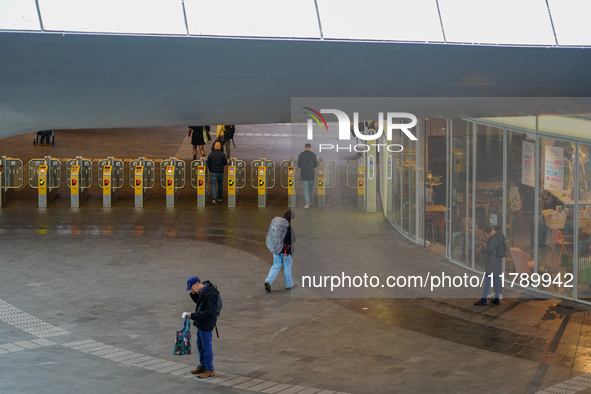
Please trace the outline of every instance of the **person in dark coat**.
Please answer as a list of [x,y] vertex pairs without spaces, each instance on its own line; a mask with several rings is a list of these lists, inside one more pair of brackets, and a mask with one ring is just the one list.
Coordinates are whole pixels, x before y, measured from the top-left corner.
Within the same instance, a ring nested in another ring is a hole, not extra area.
[[198,147],[202,156],[205,157],[205,151],[203,146],[209,141],[207,137],[210,130],[210,126],[189,126],[188,136],[191,136],[192,138],[191,142],[193,146],[193,160],[196,160],[196,156],[197,148]]
[[473,304],[479,306],[486,306],[487,302],[486,298],[489,292],[491,279],[490,275],[492,274],[493,278],[493,283],[495,291],[495,299],[491,303],[495,305],[500,305],[500,276],[502,269],[502,258],[497,256],[497,251],[500,244],[506,242],[505,236],[502,234],[500,226],[496,225],[484,230],[485,235],[490,234],[490,238],[488,244],[481,244],[481,252],[487,255],[485,270],[486,277],[484,281],[484,289],[482,299]]
[[191,371],[193,374],[197,374],[199,378],[203,379],[215,376],[213,364],[212,333],[217,321],[219,290],[208,281],[202,283],[198,277],[192,276],[187,281],[187,291],[190,291],[190,296],[196,305],[194,313],[184,312],[182,316],[184,318],[188,315],[197,328],[197,344],[199,353],[200,363],[199,367]]
[[303,185],[303,189],[305,204],[304,208],[308,209],[310,207],[314,181],[315,177],[315,170],[317,166],[317,158],[315,154],[311,151],[311,144],[307,143],[304,151],[300,153],[297,161],[297,165],[300,169],[301,179]]
[[[222,152],[222,144],[217,140],[212,147],[212,151],[209,155],[207,161],[207,166],[210,174],[211,180],[212,204],[216,205],[216,197],[220,203],[223,199],[224,168],[228,163],[226,155]],[[216,183],[217,185],[217,195],[216,192]]]

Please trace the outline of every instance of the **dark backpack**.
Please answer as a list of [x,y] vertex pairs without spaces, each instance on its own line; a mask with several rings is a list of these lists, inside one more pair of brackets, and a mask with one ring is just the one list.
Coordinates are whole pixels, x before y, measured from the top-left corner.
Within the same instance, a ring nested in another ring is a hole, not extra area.
[[222,301],[221,296],[217,287],[210,282],[209,281],[209,285],[213,287],[214,289],[218,290],[217,308],[217,316],[220,316],[221,311],[222,307]]
[[[217,309],[217,316],[219,317],[221,313],[221,310],[223,305],[221,297],[219,290],[218,290]],[[215,328],[216,332],[216,335],[219,339],[219,333],[217,328],[217,324],[216,322]],[[208,284],[217,290],[217,287],[210,282]]]
[[224,134],[224,140],[227,141],[231,141],[235,149],[236,147],[235,143],[233,139],[235,134],[235,125],[225,125]]
[[500,242],[500,240],[497,248],[496,251],[496,256],[500,258],[508,257],[507,256],[507,247],[505,242]]
[[235,132],[235,125],[225,125],[224,136],[224,137],[226,140],[230,140],[234,138]]

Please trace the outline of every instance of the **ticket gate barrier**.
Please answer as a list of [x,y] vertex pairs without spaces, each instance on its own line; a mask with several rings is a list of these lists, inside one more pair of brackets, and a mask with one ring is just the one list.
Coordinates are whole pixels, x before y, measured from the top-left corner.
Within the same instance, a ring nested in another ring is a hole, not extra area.
[[47,156],[44,158],[38,158],[30,160],[28,164],[29,172],[29,185],[33,188],[38,188],[38,206],[44,208],[57,197],[57,190],[61,185],[61,160]]
[[79,207],[81,202],[88,198],[88,190],[92,185],[92,161],[79,156],[74,159],[67,160],[66,165],[66,177],[67,185],[70,190],[71,202],[71,207]]
[[386,185],[385,190],[387,202],[386,207],[386,212],[390,214],[393,210],[392,208],[393,206],[393,191],[392,187],[393,177],[393,160],[392,155],[387,155],[386,160]]
[[206,194],[209,189],[208,187],[209,173],[207,166],[207,162],[205,158],[201,158],[191,162],[191,186],[197,190],[197,207],[205,207]]
[[141,157],[138,159],[131,160],[129,166],[129,173],[130,185],[134,190],[135,207],[142,207],[149,197],[149,190],[155,186],[155,164],[153,160],[146,159],[145,157]]
[[268,189],[272,189],[275,185],[275,162],[262,158],[251,162],[251,186],[258,190],[258,207],[266,207],[267,191]]
[[300,170],[297,166],[297,161],[295,158],[291,158],[288,160],[282,161],[280,164],[280,184],[283,189],[287,189],[288,193],[288,207],[296,207],[296,189],[304,186],[300,180]]
[[12,190],[21,188],[23,185],[23,162],[19,159],[2,156],[0,159],[0,208]]
[[174,207],[175,201],[179,199],[179,194],[178,190],[185,187],[186,179],[186,164],[185,162],[174,157],[160,161],[160,173],[161,187],[166,190],[166,207]]
[[365,166],[364,168],[365,155],[357,160],[349,160],[347,163],[347,187],[357,189],[357,197],[358,207],[365,207]]
[[316,178],[317,198],[317,207],[322,208],[326,207],[326,190],[335,186],[336,182],[336,163],[331,160],[325,160],[319,157],[318,161],[318,165],[316,169]]
[[119,190],[124,186],[124,164],[122,160],[111,157],[100,160],[98,164],[98,182],[103,191],[103,207],[112,207],[112,204],[118,199]]
[[[325,195],[326,189],[334,187],[336,183],[336,163],[331,160],[325,160],[319,157],[312,188],[317,189],[317,207],[325,207]],[[288,207],[296,207],[296,189],[304,187],[301,178],[301,174],[300,169],[297,165],[297,160],[293,159],[280,162],[280,183],[281,187],[288,190]]]
[[246,164],[243,160],[239,160],[234,157],[229,159],[228,170],[227,182],[228,190],[228,207],[235,207],[237,198],[239,194],[239,189],[245,188],[246,182]]
[[[376,212],[377,206],[377,151],[375,141],[374,139],[372,144],[367,144],[371,147],[364,155],[366,172],[365,183],[365,204],[366,212]],[[372,134],[376,134],[371,128],[368,133]]]

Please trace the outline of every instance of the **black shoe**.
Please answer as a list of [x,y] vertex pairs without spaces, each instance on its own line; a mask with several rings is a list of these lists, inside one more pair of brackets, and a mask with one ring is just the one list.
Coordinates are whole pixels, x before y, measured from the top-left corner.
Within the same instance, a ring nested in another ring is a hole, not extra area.
[[271,292],[271,285],[267,282],[265,282],[265,289],[267,292]]
[[500,305],[500,301],[499,298],[495,298],[495,299],[491,301],[491,304],[498,305]]
[[193,156],[193,161],[197,160],[196,159],[196,155]]
[[291,288],[287,287],[286,286],[286,290],[290,290],[299,286],[295,283],[294,283]]
[[479,301],[474,303],[475,306],[487,306],[487,303],[486,299],[482,299]]

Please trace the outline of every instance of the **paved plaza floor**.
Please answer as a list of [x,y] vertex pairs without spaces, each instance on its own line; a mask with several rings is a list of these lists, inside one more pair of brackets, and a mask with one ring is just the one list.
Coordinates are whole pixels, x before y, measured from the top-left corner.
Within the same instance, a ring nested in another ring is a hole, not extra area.
[[[221,205],[196,208],[194,189],[184,189],[175,208],[165,208],[163,189],[155,189],[143,209],[133,207],[133,190],[125,188],[112,208],[102,208],[102,196],[95,184],[81,208],[70,209],[67,188],[59,188],[60,196],[46,209],[36,208],[36,192],[28,187],[16,192],[0,210],[0,393],[246,393],[321,394],[352,393],[535,393],[588,392],[591,385],[590,307],[561,299],[540,299],[508,294],[499,307],[474,308],[480,290],[460,297],[426,297],[424,292],[390,293],[382,289],[358,293],[303,289],[285,290],[281,273],[274,283],[272,293],[265,292],[263,284],[272,260],[264,241],[270,220],[288,209],[284,190],[271,190],[268,208],[257,208],[254,189],[244,189],[236,209]],[[293,226],[298,237],[294,259],[294,279],[301,284],[301,275],[327,272],[327,268],[343,268],[360,273],[368,269],[383,274],[395,269],[408,274],[417,269],[463,274],[464,270],[424,248],[411,244],[385,223],[382,213],[361,213],[355,206],[356,193],[345,188],[329,196],[327,208],[304,210],[299,201]],[[179,153],[187,129],[168,128],[125,131],[56,131],[56,146],[32,146],[32,134],[0,140],[0,153],[26,160],[48,154],[58,157],[139,157],[166,158]],[[198,380],[188,372],[198,365],[198,354],[173,356],[174,334],[182,327],[181,313],[195,309],[184,284],[191,274],[213,281],[221,292],[224,302],[218,325],[220,338],[213,338],[215,379]],[[238,128],[236,155],[249,161],[263,155],[278,161],[285,159],[282,151],[289,148],[288,125],[264,125]]]

